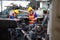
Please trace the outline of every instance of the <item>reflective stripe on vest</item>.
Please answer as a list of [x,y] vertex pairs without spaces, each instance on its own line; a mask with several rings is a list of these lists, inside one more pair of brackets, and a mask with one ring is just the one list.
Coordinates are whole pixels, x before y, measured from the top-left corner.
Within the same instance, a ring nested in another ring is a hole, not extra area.
[[33,24],[35,21],[31,19],[35,19],[34,16],[34,14],[29,14],[29,21],[30,19],[29,24]]

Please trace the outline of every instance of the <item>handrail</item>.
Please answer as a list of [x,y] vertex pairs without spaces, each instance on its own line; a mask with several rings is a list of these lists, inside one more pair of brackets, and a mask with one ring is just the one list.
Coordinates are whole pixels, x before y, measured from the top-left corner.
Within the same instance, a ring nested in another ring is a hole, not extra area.
[[42,25],[42,28],[44,24],[46,19],[48,16],[49,15],[45,15],[44,19],[43,19],[41,27]]

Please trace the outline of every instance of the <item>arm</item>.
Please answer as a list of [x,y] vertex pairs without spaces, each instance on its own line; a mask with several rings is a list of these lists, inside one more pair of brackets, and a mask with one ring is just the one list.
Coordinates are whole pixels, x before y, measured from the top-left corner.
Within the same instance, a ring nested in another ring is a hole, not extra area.
[[35,13],[34,17],[35,15],[35,19],[32,20],[37,20],[37,14]]

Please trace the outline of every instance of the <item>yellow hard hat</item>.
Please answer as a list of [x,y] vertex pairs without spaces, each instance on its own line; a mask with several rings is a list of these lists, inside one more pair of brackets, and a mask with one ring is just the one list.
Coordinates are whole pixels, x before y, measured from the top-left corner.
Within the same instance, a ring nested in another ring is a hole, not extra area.
[[13,11],[17,14],[19,14],[19,10],[17,9]]
[[31,11],[33,8],[32,7],[28,7],[28,11]]

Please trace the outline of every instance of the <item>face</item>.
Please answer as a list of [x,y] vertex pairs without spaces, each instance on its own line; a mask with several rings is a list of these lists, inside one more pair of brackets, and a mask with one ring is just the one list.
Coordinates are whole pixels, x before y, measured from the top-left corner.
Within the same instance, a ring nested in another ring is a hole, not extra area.
[[34,11],[29,11],[30,14],[34,13],[32,12]]
[[14,13],[14,17],[18,16],[16,15],[18,14]]

